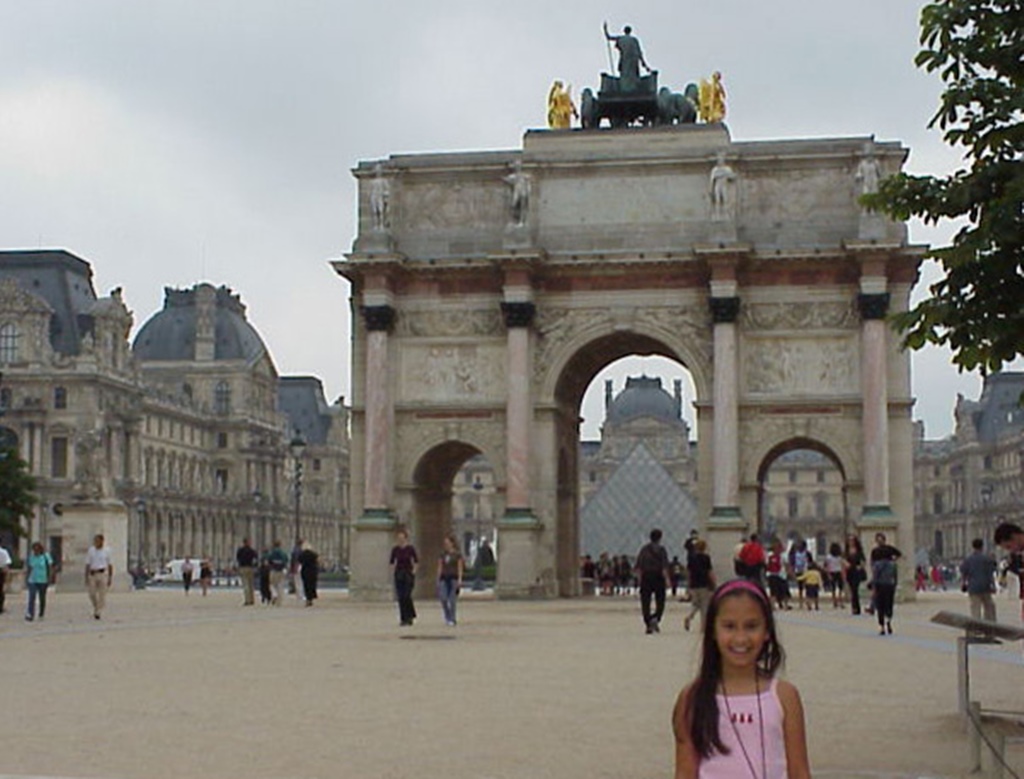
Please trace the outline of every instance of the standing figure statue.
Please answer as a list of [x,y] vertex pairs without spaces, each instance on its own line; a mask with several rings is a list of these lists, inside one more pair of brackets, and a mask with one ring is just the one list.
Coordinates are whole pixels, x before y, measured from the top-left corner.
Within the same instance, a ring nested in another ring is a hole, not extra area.
[[705,123],[711,123],[722,122],[726,115],[726,93],[721,80],[721,75],[720,71],[715,71],[709,79],[701,79],[699,91],[699,106],[701,118]]
[[370,185],[370,201],[372,229],[381,232],[386,231],[389,226],[390,184],[384,173],[382,164],[378,162],[375,166],[375,175]]
[[571,98],[571,85],[567,88],[563,88],[563,82],[555,79],[548,94],[548,126],[552,129],[569,129],[571,122],[571,117],[579,118],[579,113]]
[[881,178],[881,170],[878,162],[874,155],[873,144],[865,144],[863,156],[859,163],[855,173],[855,181],[859,183],[861,195],[875,194],[878,190]]
[[716,221],[724,221],[733,218],[735,211],[735,197],[732,190],[737,177],[736,173],[726,162],[724,152],[719,152],[709,177],[709,194],[711,205],[711,218]]
[[624,27],[622,35],[611,35],[608,30],[607,22],[605,22],[603,28],[606,39],[614,43],[619,52],[619,74],[623,91],[634,91],[640,83],[640,68],[641,64],[649,73],[650,68],[644,59],[639,40],[631,34],[632,28],[628,25]]
[[504,181],[511,187],[510,216],[512,225],[519,227],[525,226],[528,214],[531,189],[531,183],[529,175],[522,172],[521,160],[516,160],[512,165],[512,172],[504,177]]

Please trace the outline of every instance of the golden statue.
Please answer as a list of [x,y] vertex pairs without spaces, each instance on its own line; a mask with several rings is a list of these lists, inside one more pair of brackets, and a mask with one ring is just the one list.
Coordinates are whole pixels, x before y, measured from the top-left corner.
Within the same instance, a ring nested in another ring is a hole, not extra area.
[[702,79],[699,88],[699,111],[701,119],[706,123],[714,123],[723,121],[726,115],[726,93],[721,80],[721,73],[715,70],[710,79]]
[[579,117],[578,111],[571,98],[571,84],[566,90],[560,80],[554,80],[548,95],[548,126],[552,129],[566,129],[570,128],[571,117]]

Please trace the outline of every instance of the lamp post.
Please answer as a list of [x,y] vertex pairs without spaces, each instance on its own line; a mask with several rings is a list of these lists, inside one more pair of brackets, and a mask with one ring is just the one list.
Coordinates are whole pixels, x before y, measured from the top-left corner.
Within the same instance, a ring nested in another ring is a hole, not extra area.
[[484,486],[481,481],[479,475],[475,475],[472,487],[475,494],[475,518],[476,552],[474,564],[474,574],[473,591],[483,591],[482,573],[481,512],[481,493]]
[[144,571],[144,552],[145,546],[144,541],[146,506],[146,501],[141,497],[137,497],[134,502],[136,513],[138,531],[137,542],[137,571],[140,576]]
[[296,544],[301,537],[300,514],[302,490],[303,466],[302,458],[307,444],[300,431],[297,430],[289,445],[290,451],[294,461],[294,540]]
[[993,485],[988,482],[981,484],[980,492],[980,496],[982,504],[982,517],[980,535],[984,538],[990,538],[989,527],[989,508],[993,494]]
[[264,530],[262,526],[262,521],[260,513],[260,504],[262,499],[262,495],[259,489],[254,489],[252,493],[253,509],[248,525],[246,536],[255,544],[258,551],[262,550],[264,543]]

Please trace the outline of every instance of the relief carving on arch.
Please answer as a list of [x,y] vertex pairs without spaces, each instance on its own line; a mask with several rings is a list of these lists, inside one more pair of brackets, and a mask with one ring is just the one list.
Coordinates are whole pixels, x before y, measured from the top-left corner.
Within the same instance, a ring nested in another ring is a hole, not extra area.
[[497,475],[502,479],[505,469],[505,447],[506,435],[503,416],[496,416],[488,420],[440,419],[420,420],[411,417],[403,419],[397,426],[394,471],[397,483],[413,484],[415,470],[426,453],[435,447],[451,441],[460,441],[480,449]]
[[446,345],[436,344],[427,346],[408,346],[403,350],[402,369],[402,399],[407,400],[420,400],[446,402],[454,400],[485,399],[503,399],[505,373],[503,359],[503,346],[490,348],[471,344]]
[[401,191],[400,205],[402,213],[402,224],[412,230],[437,230],[446,229],[464,232],[487,227],[501,226],[505,220],[505,191],[490,182],[461,183],[455,181],[435,184],[406,184]]
[[752,303],[741,306],[741,326],[745,331],[788,330],[853,329],[859,325],[860,319],[855,307],[855,300],[850,301],[777,303]]
[[742,366],[747,393],[765,395],[805,394],[810,395],[835,394],[844,395],[859,391],[860,381],[859,373],[860,355],[854,337],[841,338],[809,339],[788,338],[775,340],[748,337],[744,340]]
[[466,311],[462,310],[403,311],[396,321],[395,334],[399,336],[412,337],[448,337],[471,336],[479,337],[496,336],[502,333],[501,311],[496,308]]

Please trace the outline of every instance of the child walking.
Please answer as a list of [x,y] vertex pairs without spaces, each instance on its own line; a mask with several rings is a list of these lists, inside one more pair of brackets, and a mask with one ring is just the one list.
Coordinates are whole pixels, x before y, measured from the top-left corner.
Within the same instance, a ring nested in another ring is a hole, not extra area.
[[766,594],[757,584],[747,580],[732,580],[721,585],[712,595],[704,625],[701,668],[698,677],[680,692],[673,713],[673,727],[676,743],[675,779],[810,779],[803,710],[799,693],[791,683],[774,677],[785,658],[777,637],[772,609]]

